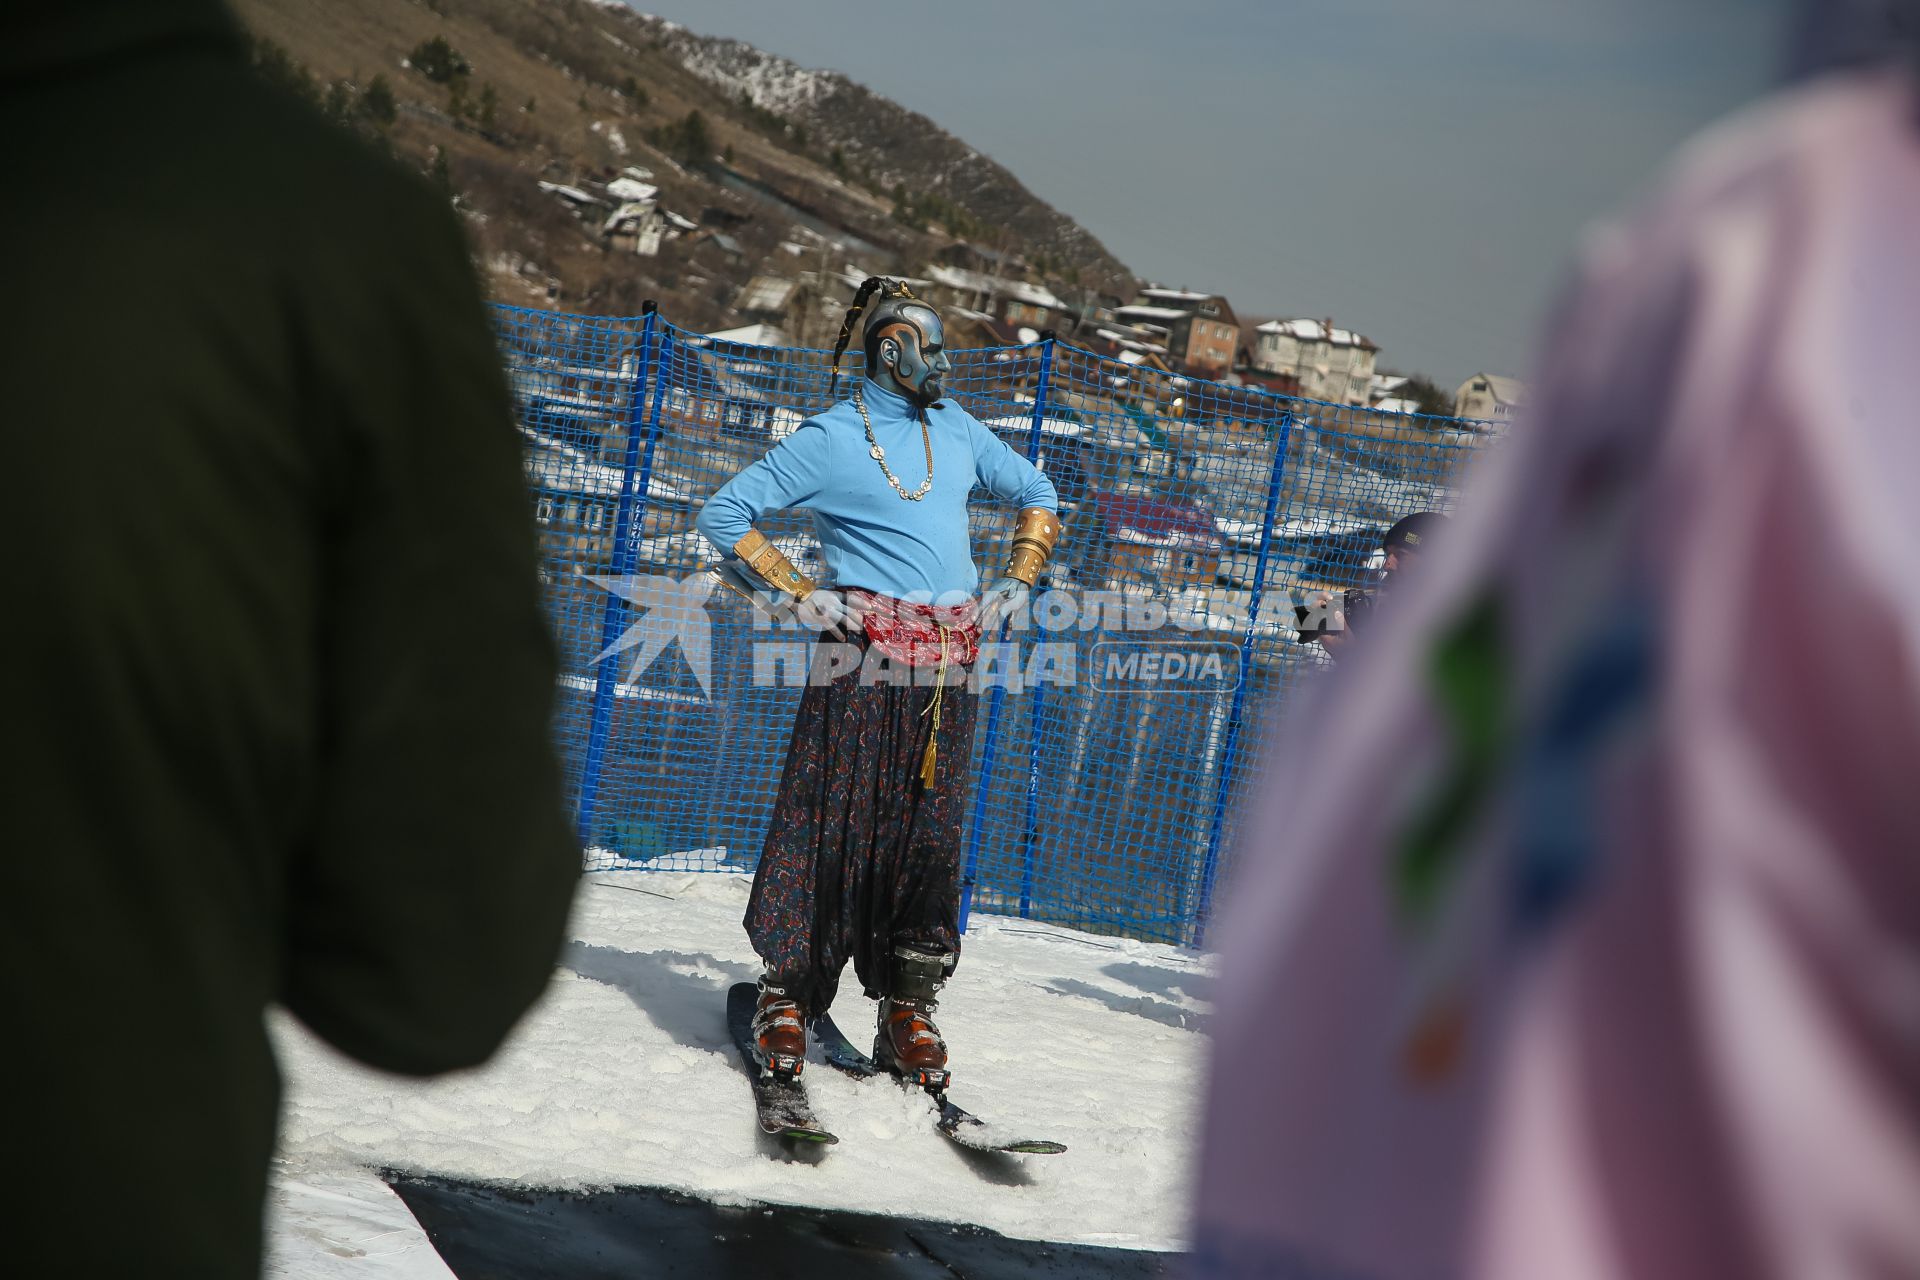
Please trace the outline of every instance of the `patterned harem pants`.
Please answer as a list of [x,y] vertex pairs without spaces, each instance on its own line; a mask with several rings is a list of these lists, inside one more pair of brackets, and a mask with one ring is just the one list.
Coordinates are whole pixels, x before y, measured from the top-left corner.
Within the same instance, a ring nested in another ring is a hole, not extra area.
[[[859,669],[825,682],[812,678],[802,695],[770,825],[744,920],[749,938],[770,972],[780,976],[809,1012],[830,1007],[844,967],[850,959],[867,996],[885,995],[890,952],[899,943],[959,956],[959,902],[963,832],[978,696],[965,682],[966,668],[954,666],[942,697],[934,787],[923,787],[920,774],[932,721],[933,684],[864,683]],[[932,670],[913,671],[919,681],[931,681]]]

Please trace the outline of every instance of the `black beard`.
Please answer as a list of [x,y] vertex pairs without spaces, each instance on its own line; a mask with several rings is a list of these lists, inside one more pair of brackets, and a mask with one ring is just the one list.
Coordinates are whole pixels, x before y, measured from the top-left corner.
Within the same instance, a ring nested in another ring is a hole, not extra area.
[[930,375],[917,387],[906,387],[909,401],[917,408],[924,409],[933,407],[940,401],[942,390],[940,378],[936,375]]

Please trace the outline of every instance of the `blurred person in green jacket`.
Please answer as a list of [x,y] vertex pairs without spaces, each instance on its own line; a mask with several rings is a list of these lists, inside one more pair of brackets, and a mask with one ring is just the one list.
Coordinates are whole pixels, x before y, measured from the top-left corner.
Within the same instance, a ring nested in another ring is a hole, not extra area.
[[579,869],[548,736],[555,658],[538,597],[536,552],[508,396],[459,230],[444,198],[251,74],[238,28],[215,0],[89,0],[9,9],[0,19],[0,242],[6,245],[9,319],[0,346],[9,481],[0,508],[7,618],[0,632],[0,724],[8,786],[0,810],[0,971],[9,1256],[35,1274],[221,1277],[255,1275],[279,1084],[262,1014],[277,1000],[344,1053],[394,1073],[432,1074],[483,1062],[546,985]]

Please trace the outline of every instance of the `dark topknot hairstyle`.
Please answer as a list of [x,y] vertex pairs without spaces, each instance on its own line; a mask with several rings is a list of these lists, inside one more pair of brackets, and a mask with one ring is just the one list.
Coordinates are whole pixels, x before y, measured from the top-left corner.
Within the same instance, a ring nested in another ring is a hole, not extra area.
[[877,338],[883,321],[890,312],[911,304],[931,310],[930,305],[917,298],[904,282],[890,277],[870,277],[862,282],[844,319],[833,351],[830,395],[837,394],[837,383],[840,361],[849,343],[853,329],[872,297],[878,292],[881,299],[869,320],[865,333],[865,354],[870,366],[875,353],[872,339]]

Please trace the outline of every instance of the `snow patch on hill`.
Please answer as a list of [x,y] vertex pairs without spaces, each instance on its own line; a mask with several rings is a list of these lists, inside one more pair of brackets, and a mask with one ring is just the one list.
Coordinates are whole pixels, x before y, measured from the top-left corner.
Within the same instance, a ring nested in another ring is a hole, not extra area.
[[836,88],[850,87],[851,82],[840,73],[811,70],[738,41],[711,39],[688,45],[682,64],[693,73],[735,95],[745,92],[759,105],[786,115],[807,111]]

